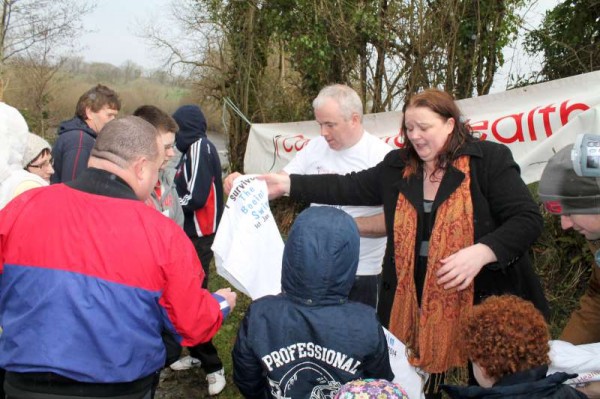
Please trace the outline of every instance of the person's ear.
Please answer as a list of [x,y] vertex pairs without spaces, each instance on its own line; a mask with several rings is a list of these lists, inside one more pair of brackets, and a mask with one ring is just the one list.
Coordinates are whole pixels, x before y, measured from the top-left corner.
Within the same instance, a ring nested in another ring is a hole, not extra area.
[[482,376],[489,379],[490,378],[488,373],[486,369],[485,368],[480,366],[480,369]]
[[472,363],[473,371],[475,378],[479,385],[486,388],[490,388],[495,384],[496,380],[490,377],[487,371],[484,367],[481,367],[478,363],[473,361]]
[[144,157],[139,157],[139,158],[135,160],[132,164],[132,169],[137,180],[140,181],[144,179],[145,174],[146,170],[149,166],[148,164],[148,160]]
[[446,120],[445,126],[447,130],[447,134],[450,135],[454,130],[454,129],[456,122],[454,118],[451,117]]
[[91,107],[86,107],[85,110],[85,118],[87,120],[85,121],[93,119],[91,117],[92,110]]

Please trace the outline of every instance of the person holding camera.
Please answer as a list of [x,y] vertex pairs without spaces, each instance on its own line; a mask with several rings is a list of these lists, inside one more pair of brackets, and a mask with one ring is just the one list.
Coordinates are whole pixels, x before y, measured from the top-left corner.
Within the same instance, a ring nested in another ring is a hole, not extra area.
[[[559,215],[561,219],[561,226],[564,230],[573,229],[583,235],[588,241],[596,261],[594,265],[587,289],[580,301],[579,307],[572,313],[561,335],[560,339],[576,345],[600,342],[600,186],[598,178],[592,177],[578,176],[575,172],[571,158],[573,145],[569,145],[558,152],[549,160],[543,172],[538,189],[540,199],[549,213]],[[596,382],[580,389],[590,397],[600,398],[600,382]]]

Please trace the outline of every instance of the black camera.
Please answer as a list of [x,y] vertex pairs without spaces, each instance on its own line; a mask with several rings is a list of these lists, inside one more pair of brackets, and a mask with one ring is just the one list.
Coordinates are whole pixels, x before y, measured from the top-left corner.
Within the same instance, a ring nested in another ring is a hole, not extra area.
[[571,154],[571,158],[574,170],[578,176],[589,177],[600,177],[600,135],[586,134],[579,134],[576,138]]

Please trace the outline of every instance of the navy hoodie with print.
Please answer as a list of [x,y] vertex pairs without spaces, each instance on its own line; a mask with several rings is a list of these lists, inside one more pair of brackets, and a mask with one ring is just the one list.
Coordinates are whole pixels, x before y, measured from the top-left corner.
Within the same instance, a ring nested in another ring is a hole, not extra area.
[[234,381],[245,398],[294,398],[333,397],[342,385],[352,380],[364,378],[380,378],[392,380],[394,376],[390,366],[387,341],[374,309],[361,303],[347,300],[355,278],[359,253],[359,236],[356,224],[351,216],[334,207],[321,206],[307,208],[295,220],[284,249],[281,281],[283,293],[261,298],[251,304],[240,327],[232,354],[234,365],[233,375]]
[[176,138],[176,147],[183,154],[175,176],[175,184],[184,213],[184,230],[190,238],[208,236],[215,233],[223,211],[223,191],[221,173],[221,165],[217,150],[213,143],[208,139],[206,133],[207,125],[206,120],[200,108],[195,105],[186,105],[177,109],[173,116],[179,128]]

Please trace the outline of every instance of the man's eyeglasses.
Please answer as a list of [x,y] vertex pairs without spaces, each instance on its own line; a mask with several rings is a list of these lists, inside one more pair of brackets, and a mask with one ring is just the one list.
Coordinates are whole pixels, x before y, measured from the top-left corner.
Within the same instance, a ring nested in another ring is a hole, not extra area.
[[53,166],[53,159],[51,159],[39,164],[30,164],[26,167],[28,167],[43,169],[48,168],[52,166]]

